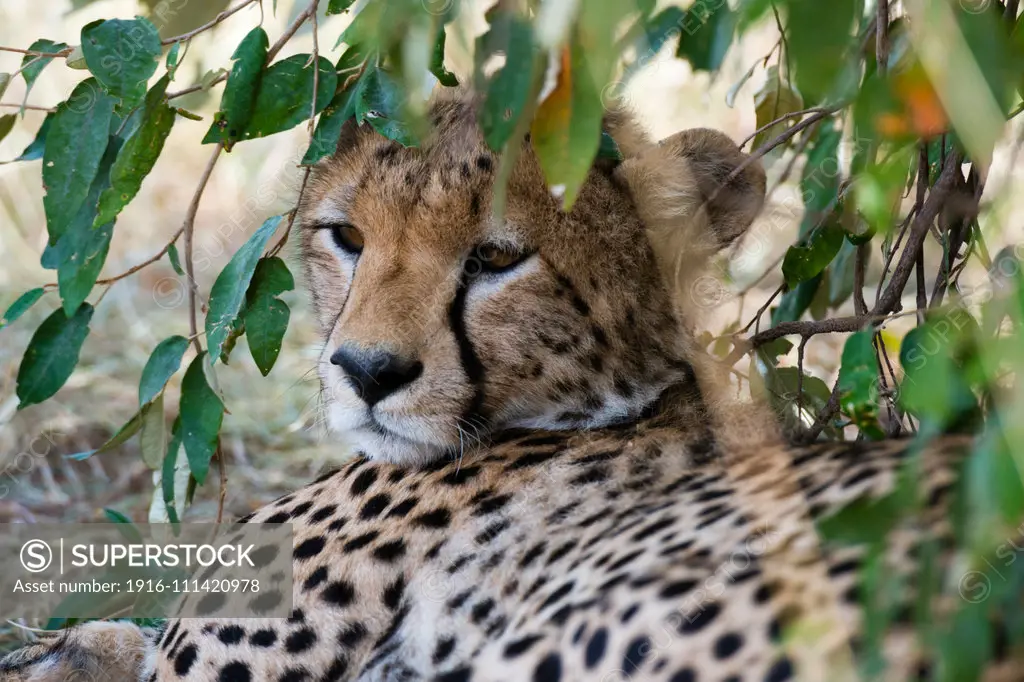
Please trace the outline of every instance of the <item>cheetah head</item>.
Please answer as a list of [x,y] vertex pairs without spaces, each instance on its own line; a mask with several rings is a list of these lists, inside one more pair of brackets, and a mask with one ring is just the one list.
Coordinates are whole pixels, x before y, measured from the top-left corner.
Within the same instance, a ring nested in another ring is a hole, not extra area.
[[500,161],[481,137],[473,96],[457,91],[436,97],[431,106],[432,132],[418,148],[406,148],[375,133],[368,125],[345,124],[336,154],[314,169],[300,208],[303,260],[325,344],[318,365],[330,425],[368,457],[409,465],[424,464],[467,449],[496,432],[508,428],[587,429],[635,420],[656,403],[667,387],[694,380],[682,333],[687,288],[712,254],[741,236],[759,212],[764,198],[764,173],[723,134],[708,130],[687,130],[653,145],[625,113],[609,114],[605,123],[624,160],[596,162],[569,213],[546,186],[543,174],[527,138],[509,179],[505,217],[498,223],[491,214],[492,189]]

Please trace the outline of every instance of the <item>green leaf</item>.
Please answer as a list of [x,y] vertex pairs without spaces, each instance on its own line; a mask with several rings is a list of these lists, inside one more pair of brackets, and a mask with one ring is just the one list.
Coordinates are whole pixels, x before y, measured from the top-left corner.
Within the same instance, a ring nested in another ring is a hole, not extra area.
[[66,313],[73,314],[86,299],[94,286],[107,256],[114,226],[113,221],[96,228],[91,227],[94,208],[84,204],[79,215],[72,224],[67,234],[62,237],[56,248],[60,259],[58,267],[58,283],[63,307]]
[[484,102],[479,111],[479,122],[488,146],[496,152],[501,151],[513,132],[528,103],[533,79],[534,66],[538,53],[534,41],[532,26],[528,20],[512,12],[499,10],[500,4],[494,8],[489,31],[477,40],[477,51],[488,55],[503,51],[506,57],[505,64],[486,82]]
[[0,116],[0,142],[11,132],[16,121],[17,116],[13,114]]
[[103,511],[108,520],[119,526],[118,531],[125,540],[131,544],[143,544],[144,542],[141,534],[130,519],[120,512],[109,508],[104,508]]
[[[297,54],[272,64],[260,80],[252,115],[241,139],[249,139],[266,136],[292,128],[310,117],[314,81],[312,63],[307,67],[310,57],[306,54]],[[320,56],[318,63],[319,73],[317,85],[316,112],[322,111],[332,99],[338,83],[333,65],[326,59]]]
[[276,361],[289,320],[290,314],[289,307],[277,297],[282,293],[294,289],[294,279],[284,261],[276,257],[261,259],[258,263],[247,292],[247,304],[244,314],[244,322],[251,355],[263,376],[268,375]]
[[817,276],[832,262],[845,240],[843,231],[837,224],[829,222],[815,230],[806,241],[806,244],[792,246],[787,250],[783,262],[782,269],[787,285],[792,287],[799,283]]
[[677,56],[688,60],[694,70],[717,71],[720,67],[731,44],[735,30],[737,17],[726,2],[720,2],[713,9],[703,2],[696,2],[685,14],[680,25],[682,30]]
[[685,21],[688,17],[688,13],[675,6],[670,6],[660,12],[649,20],[644,27],[643,34],[643,57],[637,60],[637,65],[642,65],[650,61],[670,39],[678,35]]
[[221,141],[228,151],[242,136],[252,116],[260,81],[263,76],[269,42],[266,32],[262,28],[258,27],[251,30],[242,40],[231,57],[234,61],[226,83],[219,110],[214,117],[213,123],[203,139],[203,144]]
[[842,137],[842,130],[833,125],[831,121],[821,123],[814,136],[802,174],[800,186],[805,207],[805,211],[800,230],[800,236],[804,237],[817,227],[823,224],[830,214],[834,212],[837,204],[841,177],[841,168],[838,157],[839,147]]
[[165,75],[146,96],[140,124],[120,149],[109,174],[110,185],[98,198],[98,212],[92,225],[96,227],[112,221],[127,204],[135,197],[144,179],[154,166],[175,119],[175,110],[166,104],[164,96],[169,80]]
[[574,39],[571,46],[563,51],[560,70],[555,88],[540,105],[531,128],[532,144],[549,186],[563,188],[563,209],[570,209],[590,169],[600,144],[603,111],[599,89],[595,83],[583,48]]
[[140,407],[151,401],[162,392],[167,382],[180,368],[181,361],[189,345],[189,340],[182,336],[174,335],[160,342],[151,354],[142,372],[139,387],[139,403]]
[[884,435],[878,425],[879,394],[878,389],[878,368],[874,342],[875,331],[871,330],[864,330],[851,335],[844,345],[839,376],[839,399],[841,408],[865,434],[878,439]]
[[339,14],[348,10],[355,0],[329,0],[326,12],[327,15]]
[[199,355],[192,361],[183,378],[180,401],[181,437],[192,474],[199,484],[204,483],[209,467],[209,463],[217,447],[218,437],[223,419],[224,406],[218,396],[208,385],[203,367],[206,353]]
[[181,265],[180,258],[176,244],[172,243],[169,244],[167,254],[172,267],[179,276],[184,276],[186,274]]
[[0,97],[4,94],[12,79],[11,74],[7,73],[0,73]]
[[797,321],[809,307],[815,296],[823,280],[823,276],[819,274],[809,280],[802,282],[794,288],[783,294],[778,307],[773,310],[771,318],[772,327],[784,322]]
[[807,102],[820,102],[832,90],[840,75],[855,37],[853,33],[858,0],[832,0],[828,2],[817,0],[785,0],[785,5],[788,9],[786,31],[789,48],[795,64],[797,86]]
[[102,269],[108,252],[114,226],[112,222],[93,228],[97,203],[100,195],[109,186],[110,170],[121,146],[120,138],[111,137],[87,197],[78,212],[52,250],[58,275],[58,283],[63,307],[67,315],[72,315],[89,295]]
[[963,369],[956,360],[954,353],[961,341],[964,330],[976,326],[968,312],[962,309],[954,309],[949,316],[932,320],[909,331],[900,344],[900,361],[905,373],[899,389],[899,404],[917,417],[942,425],[951,424],[960,416],[977,409],[977,401],[965,376]]
[[144,97],[148,80],[155,72],[162,49],[157,29],[148,19],[138,17],[128,20],[100,20],[92,22],[83,27],[81,33],[81,47],[89,70],[109,93],[129,105],[133,105]]
[[[32,55],[25,55],[21,64],[21,73],[26,83],[25,97],[26,100],[37,79],[45,67],[52,61],[54,57],[44,57]],[[56,53],[68,47],[65,43],[52,41],[47,39],[39,39],[32,43],[28,49],[34,52]]]
[[[229,364],[230,355],[236,345],[238,340],[246,331],[243,318],[244,314],[244,308],[239,314],[232,324],[230,329],[221,348],[220,360],[225,364]],[[217,389],[213,380],[208,376],[208,379],[216,391]]]
[[[312,141],[301,162],[304,165],[313,165],[326,156],[333,154],[336,150],[344,123],[355,115],[355,96],[363,76],[362,76],[346,88],[337,92],[321,114],[314,132]],[[350,47],[340,57],[335,67],[337,72],[357,67],[366,57],[356,48]]]
[[42,402],[54,395],[69,378],[78,362],[80,350],[89,330],[89,323],[94,312],[91,306],[84,303],[70,320],[61,309],[56,310],[41,324],[34,334],[25,353],[18,371],[16,393],[20,401],[19,409]]
[[345,122],[354,116],[355,112],[354,104],[356,88],[352,87],[338,93],[321,115],[317,124],[311,143],[302,160],[302,165],[313,165],[321,159],[334,153],[339,141],[342,128]]
[[225,341],[240,311],[245,298],[245,294],[259,259],[267,242],[282,220],[282,216],[275,216],[265,221],[261,226],[234,255],[218,276],[211,290],[205,326],[211,363],[219,358]]
[[173,81],[174,74],[177,68],[181,44],[181,41],[176,41],[170,48],[167,53],[165,60],[165,67],[168,72],[168,78]]
[[837,307],[843,304],[853,294],[857,247],[846,239],[829,268],[829,291],[828,302],[830,306]]
[[13,323],[19,318],[33,305],[42,297],[45,292],[42,286],[28,291],[23,294],[13,302],[0,319],[0,330]]
[[108,142],[108,132],[113,114],[114,100],[102,92],[94,79],[87,79],[76,86],[69,99],[58,106],[47,136],[43,156],[42,180],[46,193],[43,198],[50,244],[55,245],[83,205],[96,176]]
[[782,134],[799,119],[794,118],[772,124],[782,117],[803,110],[803,102],[802,97],[780,78],[777,66],[773,65],[767,69],[765,82],[754,96],[757,129],[765,128],[755,136],[751,148],[755,150]]
[[55,113],[48,113],[45,118],[33,141],[27,146],[20,156],[13,160],[17,161],[29,161],[43,158],[46,138],[52,123]]
[[380,134],[405,146],[416,146],[419,141],[403,120],[404,94],[400,85],[389,73],[374,67],[368,67],[357,85],[353,103],[356,120],[360,123],[366,121]]
[[141,427],[143,416],[142,409],[134,414],[132,418],[126,423],[107,441],[97,449],[68,455],[67,458],[72,460],[81,461],[97,455],[112,451],[124,444],[131,438],[138,433]]
[[159,470],[164,459],[167,446],[167,432],[164,411],[164,395],[161,391],[153,400],[141,409],[142,418],[140,428],[140,445],[142,460],[151,470]]
[[459,84],[457,77],[446,69],[444,62],[446,38],[446,34],[443,24],[439,28],[432,54],[430,66],[430,71],[438,80],[443,85],[447,87],[453,87]]
[[169,519],[172,524],[179,524],[175,503],[175,483],[178,454],[180,450],[182,438],[181,433],[181,421],[180,416],[173,422],[171,433],[171,439],[164,458],[161,470],[161,491]]
[[895,492],[877,499],[861,498],[843,507],[835,513],[820,520],[817,524],[819,532],[825,541],[845,544],[878,546],[901,519],[905,504],[899,499],[899,492]]

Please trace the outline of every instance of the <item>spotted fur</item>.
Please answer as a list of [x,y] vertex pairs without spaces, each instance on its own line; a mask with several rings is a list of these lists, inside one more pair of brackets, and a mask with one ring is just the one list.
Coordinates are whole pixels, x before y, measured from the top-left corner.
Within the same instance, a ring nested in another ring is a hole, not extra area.
[[[905,442],[824,444],[799,448],[776,443],[755,414],[723,411],[691,346],[685,287],[711,254],[739,237],[761,207],[764,174],[719,133],[689,130],[654,146],[619,112],[606,122],[625,159],[596,164],[569,214],[550,193],[527,144],[511,172],[505,220],[492,219],[491,190],[499,164],[477,130],[472,98],[462,94],[436,101],[430,112],[436,129],[419,149],[405,149],[363,128],[345,126],[338,154],[316,170],[300,210],[303,250],[326,350],[319,365],[332,424],[361,448],[357,458],[255,513],[245,521],[293,523],[294,610],[288,619],[176,619],[154,634],[124,622],[78,627],[0,660],[0,681],[59,682],[82,670],[151,682],[289,682],[338,680],[432,682],[642,680],[661,682],[852,679],[863,636],[858,579],[867,549],[824,543],[815,524],[850,502],[889,494],[909,453]],[[926,673],[933,663],[910,638],[915,553],[924,537],[949,545],[948,496],[966,440],[945,440],[931,447],[920,464],[922,511],[895,529],[884,566],[908,585],[897,622],[883,646],[890,680]],[[369,405],[361,384],[330,360],[338,348],[382,349],[402,363],[403,383]],[[485,242],[509,244],[530,256],[500,276],[478,275],[470,267]],[[359,254],[338,251],[330,233],[338,223],[356,226],[365,244]],[[286,596],[271,576],[252,608]],[[112,661],[112,635],[133,655]],[[936,563],[939,572],[949,569],[948,551]]]

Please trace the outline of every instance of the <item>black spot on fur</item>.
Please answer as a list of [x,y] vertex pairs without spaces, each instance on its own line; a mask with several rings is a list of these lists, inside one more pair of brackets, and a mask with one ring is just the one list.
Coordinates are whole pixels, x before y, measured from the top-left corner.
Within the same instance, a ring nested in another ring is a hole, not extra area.
[[324,549],[325,543],[325,539],[321,536],[317,536],[305,540],[296,547],[293,555],[296,560],[303,560],[308,559],[317,555]]
[[218,677],[219,682],[250,682],[251,678],[251,673],[248,664],[241,661],[232,661],[221,668]]
[[433,529],[442,529],[448,527],[451,521],[451,514],[449,510],[443,507],[441,507],[428,512],[424,513],[413,518],[411,522],[415,525]]
[[218,639],[223,643],[229,645],[237,644],[239,642],[244,638],[245,634],[244,629],[236,625],[230,625],[221,628],[218,633]]
[[267,648],[273,645],[277,640],[277,636],[275,631],[270,629],[261,629],[251,634],[249,638],[249,643],[253,646],[264,648]]
[[405,555],[406,548],[405,543],[401,538],[381,544],[372,550],[372,556],[376,559],[387,563],[391,563]]
[[602,627],[593,633],[588,642],[585,651],[585,664],[588,669],[593,669],[600,663],[604,656],[606,650],[608,639],[608,631]]
[[350,605],[355,597],[355,590],[351,583],[343,580],[330,582],[321,593],[321,599],[329,604],[342,607]]
[[174,660],[174,669],[176,674],[180,677],[186,676],[197,659],[198,650],[195,644],[189,644],[182,649],[177,655]]
[[361,473],[353,482],[350,489],[351,496],[360,496],[375,482],[378,475],[377,470],[371,468]]
[[389,495],[382,493],[372,497],[364,504],[359,513],[360,519],[367,520],[375,518],[381,513],[390,505],[391,499]]
[[344,553],[351,553],[359,550],[371,543],[379,536],[379,531],[373,530],[354,538],[346,543],[343,548]]
[[300,653],[309,649],[315,644],[317,637],[313,629],[305,627],[291,633],[285,640],[284,645],[287,652],[293,654]]

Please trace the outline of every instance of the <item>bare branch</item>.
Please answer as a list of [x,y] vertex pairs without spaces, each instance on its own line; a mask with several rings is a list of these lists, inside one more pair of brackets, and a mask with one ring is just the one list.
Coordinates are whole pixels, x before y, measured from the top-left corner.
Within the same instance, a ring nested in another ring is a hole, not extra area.
[[931,225],[945,204],[956,181],[960,174],[960,167],[962,158],[958,152],[953,152],[947,157],[941,174],[911,225],[904,250],[888,284],[873,313],[877,315],[888,313],[898,310],[901,297],[907,281],[916,261],[916,254],[921,247]]
[[49,113],[54,113],[57,108],[33,105],[3,102],[0,102],[0,107],[11,108],[22,108],[29,110],[43,111]]
[[188,40],[201,33],[212,28],[234,14],[242,9],[259,1],[260,0],[244,0],[239,5],[222,11],[215,16],[212,20],[186,33],[161,40],[162,45],[171,45],[177,42]]
[[814,424],[801,436],[800,441],[806,443],[812,442],[816,439],[839,410],[839,382],[837,381],[826,404],[818,414]]
[[184,249],[185,267],[187,278],[188,299],[190,319],[190,335],[197,353],[202,353],[202,347],[198,339],[198,328],[196,310],[196,284],[194,276],[193,251],[193,237],[195,220],[201,198],[217,161],[223,148],[222,144],[217,144],[204,170],[187,211],[181,231],[184,235]]
[[61,58],[70,55],[73,50],[73,47],[68,47],[55,53],[38,51],[4,46],[0,46],[0,51],[12,52],[40,57]]
[[756,136],[778,124],[794,118],[799,118],[807,115],[823,113],[827,115],[836,112],[824,107],[814,107],[803,110],[792,112],[781,116],[766,124],[757,129],[741,142],[739,146],[741,149],[753,140]]

